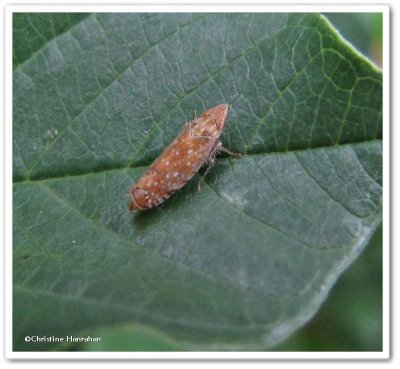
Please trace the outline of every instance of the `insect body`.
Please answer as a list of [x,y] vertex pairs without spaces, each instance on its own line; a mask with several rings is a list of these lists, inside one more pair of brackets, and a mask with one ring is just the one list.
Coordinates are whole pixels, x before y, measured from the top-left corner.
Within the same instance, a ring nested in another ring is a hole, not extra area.
[[140,179],[131,189],[129,193],[131,197],[129,205],[129,210],[139,210],[151,208],[160,204],[182,187],[191,179],[204,163],[212,164],[214,160],[214,156],[219,149],[233,154],[228,150],[223,148],[219,137],[225,125],[228,109],[228,104],[221,104],[208,110],[192,121],[186,124],[182,132],[164,151],[152,164]]

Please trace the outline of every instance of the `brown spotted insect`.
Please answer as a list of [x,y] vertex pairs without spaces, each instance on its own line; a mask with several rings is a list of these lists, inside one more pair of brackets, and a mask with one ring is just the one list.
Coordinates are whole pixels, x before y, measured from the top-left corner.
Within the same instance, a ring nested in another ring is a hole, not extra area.
[[129,192],[131,199],[129,206],[129,210],[141,210],[151,208],[160,204],[168,198],[187,183],[205,163],[210,164],[204,175],[204,177],[213,164],[215,155],[219,151],[224,151],[232,155],[237,155],[224,148],[219,138],[225,125],[228,111],[228,104],[221,104],[208,110],[192,121],[187,123],[181,133],[162,153],[151,165],[137,183],[133,186]]

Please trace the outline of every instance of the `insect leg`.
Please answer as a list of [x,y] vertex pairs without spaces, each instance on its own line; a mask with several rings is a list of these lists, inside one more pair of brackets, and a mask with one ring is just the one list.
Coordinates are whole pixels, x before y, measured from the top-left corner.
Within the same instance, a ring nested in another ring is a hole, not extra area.
[[205,171],[203,175],[201,177],[198,182],[198,187],[197,191],[200,192],[201,190],[202,185],[205,181],[205,178],[208,173],[212,167],[213,164],[215,160],[213,159],[215,158],[210,158],[212,159],[207,160],[208,166]]
[[235,153],[226,148],[221,145],[221,146],[215,149],[218,151],[220,151],[228,153],[230,156],[234,156],[239,157],[242,155],[239,153]]
[[202,183],[205,181],[205,178],[208,173],[212,167],[215,161],[215,155],[218,150],[222,147],[222,143],[221,141],[217,141],[214,146],[211,150],[210,153],[207,158],[206,161],[208,165],[204,173],[201,177],[198,183],[198,192],[202,191],[201,190]]

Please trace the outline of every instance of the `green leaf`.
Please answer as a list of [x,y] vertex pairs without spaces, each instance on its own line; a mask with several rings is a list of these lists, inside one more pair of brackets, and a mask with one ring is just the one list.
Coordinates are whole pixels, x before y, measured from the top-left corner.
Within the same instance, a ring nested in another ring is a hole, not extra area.
[[367,248],[353,264],[345,271],[332,289],[328,298],[311,322],[294,334],[291,338],[274,348],[274,351],[377,351],[383,350],[382,287],[382,266],[382,227],[378,227]]
[[[65,336],[123,327],[141,326],[188,350],[259,349],[273,347],[310,319],[317,311],[342,271],[359,255],[381,223],[382,199],[382,73],[344,42],[325,19],[317,14],[92,14],[47,42],[14,69],[14,130],[13,134],[14,206],[14,350],[49,350],[52,346],[46,343],[25,343],[25,335]],[[158,208],[136,214],[128,213],[126,192],[193,115],[225,101],[230,105],[228,121],[222,140],[230,150],[243,153],[240,158],[220,157],[206,179],[207,185],[197,194],[196,179]]]
[[54,38],[62,34],[71,28],[77,23],[86,18],[90,14],[78,13],[71,13],[67,14],[57,13],[48,13],[44,14],[38,13],[15,13],[13,19],[13,64],[14,68],[18,67],[22,63],[33,56],[33,54],[39,50]]

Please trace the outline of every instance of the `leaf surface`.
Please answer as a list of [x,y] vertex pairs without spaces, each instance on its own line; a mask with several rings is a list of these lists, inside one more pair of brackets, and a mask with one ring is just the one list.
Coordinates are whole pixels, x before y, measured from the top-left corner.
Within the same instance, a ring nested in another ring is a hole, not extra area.
[[[63,336],[118,325],[143,326],[171,337],[173,348],[179,341],[187,349],[255,349],[270,347],[290,335],[315,314],[339,275],[361,252],[381,222],[382,196],[382,73],[345,43],[324,19],[316,14],[180,14],[90,14],[47,42],[14,69],[14,129],[13,133],[14,207],[14,350],[48,350],[48,344],[25,344],[23,337],[30,334]],[[220,157],[208,176],[202,192],[197,194],[196,179],[157,209],[135,214],[128,213],[125,193],[195,112],[199,112],[223,102],[230,104],[229,117],[222,139],[228,149],[242,153],[241,158]]]

